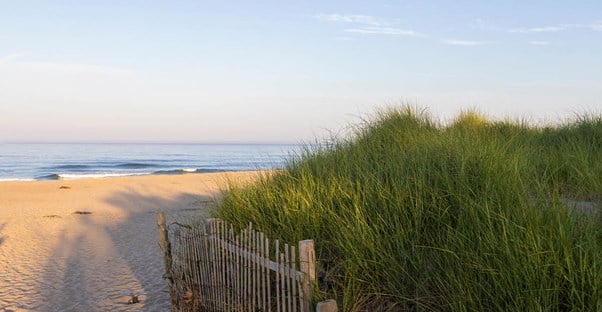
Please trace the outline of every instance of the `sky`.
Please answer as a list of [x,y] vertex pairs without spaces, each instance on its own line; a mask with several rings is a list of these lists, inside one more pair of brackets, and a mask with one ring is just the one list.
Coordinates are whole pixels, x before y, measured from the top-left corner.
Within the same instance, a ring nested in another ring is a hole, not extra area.
[[426,108],[438,118],[450,118],[465,109],[475,109],[492,118],[519,118],[537,122],[554,122],[582,112],[602,112],[602,1],[479,1],[475,0],[431,1],[108,1],[0,1],[0,142],[149,142],[230,143],[300,143],[339,133],[384,107],[405,104]]

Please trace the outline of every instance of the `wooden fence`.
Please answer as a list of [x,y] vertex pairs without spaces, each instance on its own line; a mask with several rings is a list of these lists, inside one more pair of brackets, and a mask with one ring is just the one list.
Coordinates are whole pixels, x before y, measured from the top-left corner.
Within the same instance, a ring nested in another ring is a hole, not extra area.
[[[278,240],[271,240],[262,233],[252,228],[252,224],[238,233],[227,222],[217,219],[208,219],[206,223],[193,226],[174,223],[168,229],[162,212],[157,214],[161,248],[164,254],[165,276],[168,282],[173,311],[242,311],[307,312],[312,311],[312,297],[311,292],[315,282],[316,266],[313,240],[299,241],[298,247],[280,243]],[[332,303],[322,303],[324,310],[332,309]]]

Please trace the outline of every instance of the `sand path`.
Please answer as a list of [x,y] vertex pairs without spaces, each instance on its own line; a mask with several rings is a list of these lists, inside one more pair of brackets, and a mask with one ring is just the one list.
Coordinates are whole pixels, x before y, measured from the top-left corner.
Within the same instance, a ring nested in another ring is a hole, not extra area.
[[[185,222],[191,218],[207,216],[207,207],[226,179],[241,181],[252,181],[257,175],[257,171],[241,173],[134,177],[90,180],[29,182],[0,182],[0,311],[169,311],[170,307],[166,284],[162,278],[162,260],[155,221],[155,211],[165,211],[169,222],[176,220]],[[139,296],[141,303],[127,304],[132,295]],[[76,211],[86,211],[92,214],[72,214]]]

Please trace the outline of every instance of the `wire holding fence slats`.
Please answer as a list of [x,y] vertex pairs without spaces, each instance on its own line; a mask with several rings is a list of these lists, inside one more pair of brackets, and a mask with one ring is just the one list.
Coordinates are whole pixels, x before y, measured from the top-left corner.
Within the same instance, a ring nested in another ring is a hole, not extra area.
[[172,311],[261,311],[288,312],[292,311],[309,312],[311,305],[311,285],[315,279],[315,263],[315,259],[312,240],[299,242],[299,250],[297,254],[295,246],[281,243],[277,240],[268,238],[265,234],[253,228],[252,223],[236,234],[233,226],[219,219],[208,219],[205,223],[192,226],[175,223],[166,228],[169,233],[161,234],[162,229],[160,225],[160,238],[165,237],[170,244],[161,243],[165,261],[172,305]]

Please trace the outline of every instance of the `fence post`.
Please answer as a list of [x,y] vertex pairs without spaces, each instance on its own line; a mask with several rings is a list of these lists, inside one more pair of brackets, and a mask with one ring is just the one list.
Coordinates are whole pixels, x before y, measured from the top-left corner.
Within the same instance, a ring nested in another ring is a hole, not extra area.
[[209,306],[215,309],[221,308],[221,300],[222,292],[218,277],[220,273],[218,267],[217,243],[218,239],[216,236],[217,232],[217,227],[220,221],[218,218],[210,218],[205,220],[205,234],[207,235],[208,263],[207,263],[209,267],[208,282],[211,288],[211,297],[209,301]]
[[311,312],[311,304],[312,298],[311,291],[316,278],[316,263],[314,247],[314,240],[304,240],[299,242],[299,254],[300,268],[302,273],[302,277],[301,288],[304,311],[300,312]]
[[206,227],[206,231],[208,235],[211,235],[216,234],[216,230],[218,225],[221,220],[217,218],[207,218],[205,222]]
[[333,299],[328,299],[330,300],[323,301],[318,303],[316,308],[316,312],[338,312],[338,307],[336,301]]
[[158,228],[159,234],[159,245],[163,253],[165,274],[164,274],[163,278],[168,280],[169,288],[170,299],[173,307],[175,307],[177,302],[176,298],[175,289],[174,289],[172,272],[171,271],[172,263],[171,242],[170,244],[166,223],[165,216],[163,212],[156,212],[156,220]]

